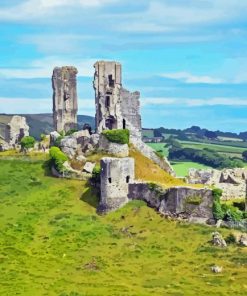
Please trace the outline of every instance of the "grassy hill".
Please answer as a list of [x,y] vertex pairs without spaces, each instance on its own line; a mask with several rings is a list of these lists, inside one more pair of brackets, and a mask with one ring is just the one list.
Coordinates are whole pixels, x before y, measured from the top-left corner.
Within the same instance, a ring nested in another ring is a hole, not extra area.
[[[141,202],[132,202],[120,210],[105,216],[97,216],[95,208],[98,201],[92,189],[84,182],[51,178],[45,168],[45,160],[5,160],[0,158],[0,223],[1,227],[0,246],[0,295],[44,295],[59,296],[110,295],[114,296],[179,295],[246,295],[247,291],[246,279],[247,253],[245,249],[231,245],[225,250],[213,247],[209,242],[213,228],[187,224],[166,220]],[[223,266],[223,274],[213,274],[209,268],[215,264]],[[225,238],[231,232],[221,229]]]

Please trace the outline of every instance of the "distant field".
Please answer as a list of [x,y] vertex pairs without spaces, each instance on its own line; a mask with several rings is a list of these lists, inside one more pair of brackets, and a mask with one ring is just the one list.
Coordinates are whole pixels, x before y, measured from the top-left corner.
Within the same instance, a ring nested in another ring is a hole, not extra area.
[[151,130],[142,130],[142,135],[148,137],[152,137],[150,138],[154,137],[154,131],[150,129]]
[[[1,228],[0,243],[0,295],[7,296],[17,295],[24,296],[44,295],[55,296],[97,296],[101,295],[114,296],[131,296],[198,295],[202,296],[221,295],[247,295],[246,275],[247,265],[247,253],[245,249],[232,244],[223,250],[210,244],[211,234],[215,228],[167,220],[141,201],[134,201],[116,212],[101,216],[96,213],[97,199],[92,190],[85,182],[52,178],[44,170],[44,161],[30,163],[26,161],[0,159],[0,224]],[[212,273],[210,268],[214,265],[223,266],[223,272],[219,274]],[[232,231],[225,229],[219,229],[225,239]]]
[[211,167],[205,166],[205,165],[193,162],[171,162],[171,164],[176,173],[177,176],[180,177],[184,177],[188,175],[189,169],[193,168],[198,169],[206,169]]
[[167,144],[163,143],[146,143],[155,150],[157,151],[162,150],[162,155],[166,157],[168,156],[168,148],[163,147]]
[[208,148],[216,151],[220,153],[231,153],[241,155],[243,151],[247,150],[247,148],[240,147],[234,146],[223,145],[215,144],[200,143],[196,142],[184,141],[180,141],[180,142],[183,146],[184,147],[188,148],[201,149]]
[[[197,149],[201,149],[208,148],[216,151],[229,157],[237,157],[241,158],[242,156],[242,152],[246,150],[246,148],[237,147],[225,145],[226,146],[222,145],[210,144],[202,143],[186,141],[180,141],[183,147]],[[173,162],[173,167],[175,171],[178,176],[185,176],[187,175],[190,168],[202,169],[210,168],[206,166],[198,163],[192,162]],[[168,156],[168,148],[165,148],[165,143],[148,143],[148,145],[157,151],[162,151],[162,155],[166,157]]]
[[241,139],[226,137],[218,136],[217,138],[222,141],[232,141],[235,142],[233,141],[238,142],[243,142],[243,140]]

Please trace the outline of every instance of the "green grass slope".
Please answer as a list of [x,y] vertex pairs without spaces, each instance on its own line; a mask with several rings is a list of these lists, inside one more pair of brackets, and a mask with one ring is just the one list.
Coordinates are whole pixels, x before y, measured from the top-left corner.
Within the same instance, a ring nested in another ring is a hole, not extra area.
[[[225,251],[214,247],[209,242],[213,228],[185,224],[166,220],[141,202],[132,202],[122,209],[106,216],[97,216],[95,208],[98,200],[85,182],[55,179],[46,174],[43,161],[4,160],[0,159],[0,266],[0,295],[31,295],[77,296],[88,295],[142,296],[149,295],[243,295],[247,294],[246,274],[247,268],[247,250],[230,245]],[[213,274],[210,269],[213,263],[224,267],[223,274]],[[226,230],[220,230],[225,236],[230,233]]]

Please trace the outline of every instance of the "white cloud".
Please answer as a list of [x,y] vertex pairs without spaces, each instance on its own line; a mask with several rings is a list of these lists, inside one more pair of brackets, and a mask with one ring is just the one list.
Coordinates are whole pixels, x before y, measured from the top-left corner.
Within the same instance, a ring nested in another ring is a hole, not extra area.
[[54,67],[65,66],[75,66],[78,70],[78,76],[88,77],[92,77],[94,72],[93,64],[95,63],[96,59],[90,59],[84,60],[69,58],[65,59],[60,59],[56,57],[49,57],[38,60],[34,60],[25,68],[1,68],[0,75],[6,78],[24,78],[28,79],[33,78],[47,78],[52,76],[52,72]]
[[[14,114],[27,114],[48,113],[52,113],[52,100],[50,97],[49,99],[45,98],[34,98],[36,99],[28,98],[6,98],[0,97],[0,99],[1,113]],[[78,114],[89,115],[90,115],[94,116],[95,110],[95,106],[94,99],[79,99],[78,103],[79,107]]]
[[178,80],[182,81],[186,83],[196,83],[213,84],[219,84],[224,82],[222,79],[216,78],[209,76],[199,76],[191,74],[188,72],[176,72],[174,73],[164,73],[160,75],[163,77]]
[[216,98],[202,99],[180,98],[165,97],[161,98],[143,98],[141,101],[141,106],[144,107],[155,105],[172,105],[176,106],[179,105],[183,107],[191,107],[210,106],[215,106],[219,105],[226,106],[247,106],[247,97],[246,99],[242,98],[226,98],[222,97]]
[[218,105],[227,106],[247,106],[247,97],[246,99],[234,98],[214,98],[210,99],[188,99],[186,100],[186,104],[189,106],[214,106]]
[[95,8],[103,6],[117,1],[119,0],[26,0],[15,6],[11,6],[0,9],[0,17],[1,21],[20,21],[22,20],[26,22],[33,21],[37,21],[41,17],[44,21],[49,19],[47,18],[52,15],[58,17],[58,13],[62,12],[65,16],[69,9],[73,9],[75,11],[81,8]]
[[85,50],[87,48],[88,42],[95,39],[100,40],[102,36],[97,36],[77,34],[41,34],[39,35],[26,35],[19,38],[20,44],[34,44],[39,51],[43,53],[51,55],[56,54],[56,55],[63,54],[79,53],[82,54]]

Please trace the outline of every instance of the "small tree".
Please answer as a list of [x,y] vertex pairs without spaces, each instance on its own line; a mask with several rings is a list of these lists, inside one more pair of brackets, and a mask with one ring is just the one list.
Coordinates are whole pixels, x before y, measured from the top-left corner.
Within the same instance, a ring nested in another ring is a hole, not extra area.
[[27,137],[23,137],[21,140],[21,144],[20,142],[22,149],[28,149],[33,148],[35,143],[35,139],[34,138],[30,136],[25,136]]

